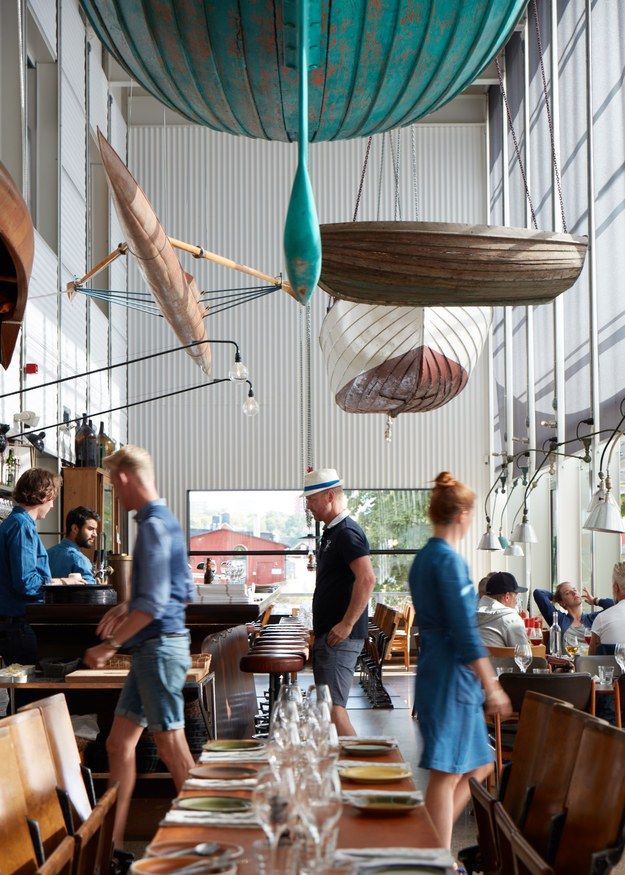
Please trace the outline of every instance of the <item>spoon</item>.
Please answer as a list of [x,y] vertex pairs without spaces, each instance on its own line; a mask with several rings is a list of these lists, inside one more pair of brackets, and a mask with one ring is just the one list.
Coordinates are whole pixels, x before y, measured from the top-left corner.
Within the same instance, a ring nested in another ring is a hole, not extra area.
[[202,856],[211,856],[219,849],[220,845],[218,842],[203,842],[192,847],[174,851],[164,855],[169,858],[193,855]]

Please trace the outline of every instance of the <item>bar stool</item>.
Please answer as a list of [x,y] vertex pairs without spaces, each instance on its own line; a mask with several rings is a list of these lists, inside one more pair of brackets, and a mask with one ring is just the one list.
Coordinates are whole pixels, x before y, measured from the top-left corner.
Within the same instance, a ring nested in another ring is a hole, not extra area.
[[287,649],[268,648],[258,649],[254,648],[240,659],[240,667],[241,671],[254,674],[265,673],[269,675],[269,697],[268,708],[270,716],[281,685],[304,668],[306,657],[303,653],[294,652]]

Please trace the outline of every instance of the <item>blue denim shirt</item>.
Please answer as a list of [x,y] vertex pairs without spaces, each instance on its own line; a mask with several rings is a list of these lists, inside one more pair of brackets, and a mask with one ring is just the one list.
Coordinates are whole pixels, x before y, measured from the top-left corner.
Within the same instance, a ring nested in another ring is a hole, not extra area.
[[51,576],[47,553],[37,531],[35,522],[23,507],[16,506],[0,526],[0,615],[11,616],[21,616],[25,614],[27,604],[43,601],[41,590],[43,586]]
[[150,614],[154,620],[124,644],[134,646],[151,637],[185,631],[185,605],[194,599],[194,586],[184,536],[179,523],[161,498],[148,503],[134,516],[139,528],[133,553],[132,580],[130,610],[138,610]]
[[51,576],[55,578],[66,577],[71,573],[80,573],[83,579],[90,585],[96,585],[92,564],[82,552],[75,542],[68,538],[65,538],[47,551],[49,560]]

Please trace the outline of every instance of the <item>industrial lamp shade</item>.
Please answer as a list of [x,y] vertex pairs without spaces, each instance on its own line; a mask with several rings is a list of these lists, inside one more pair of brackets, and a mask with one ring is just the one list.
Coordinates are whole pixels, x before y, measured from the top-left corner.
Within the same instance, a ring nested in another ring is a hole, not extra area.
[[486,532],[482,535],[477,548],[478,550],[497,551],[502,548],[498,539],[492,531],[490,525],[487,525]]
[[503,555],[510,557],[524,557],[524,551],[519,543],[509,543],[505,549]]
[[615,532],[620,533],[625,532],[625,522],[621,516],[620,509],[612,493],[608,490],[603,498],[599,500],[594,508],[589,514],[584,524],[583,528],[587,530],[605,532]]
[[591,500],[587,509],[587,513],[590,515],[601,502],[605,501],[606,494],[606,490],[603,480],[601,482],[597,489],[593,494]]
[[501,531],[498,537],[498,540],[501,548],[505,550],[509,547],[510,543],[507,537],[503,535]]
[[511,541],[517,543],[537,543],[538,539],[534,530],[530,523],[528,522],[527,515],[524,514],[522,521],[514,529],[511,536]]

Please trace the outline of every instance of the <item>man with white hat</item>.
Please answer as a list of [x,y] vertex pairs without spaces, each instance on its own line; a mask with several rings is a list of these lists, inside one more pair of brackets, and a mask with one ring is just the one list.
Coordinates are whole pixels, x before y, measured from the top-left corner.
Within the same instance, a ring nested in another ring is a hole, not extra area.
[[315,683],[329,685],[333,703],[332,718],[339,735],[356,735],[347,713],[346,704],[357,660],[362,650],[368,627],[368,604],[375,582],[368,541],[362,529],[349,515],[341,481],[335,469],[320,468],[308,472],[305,476],[304,495],[307,507],[315,519],[325,525],[318,551],[316,581],[313,603],[313,629],[315,636],[313,651],[313,668]]

